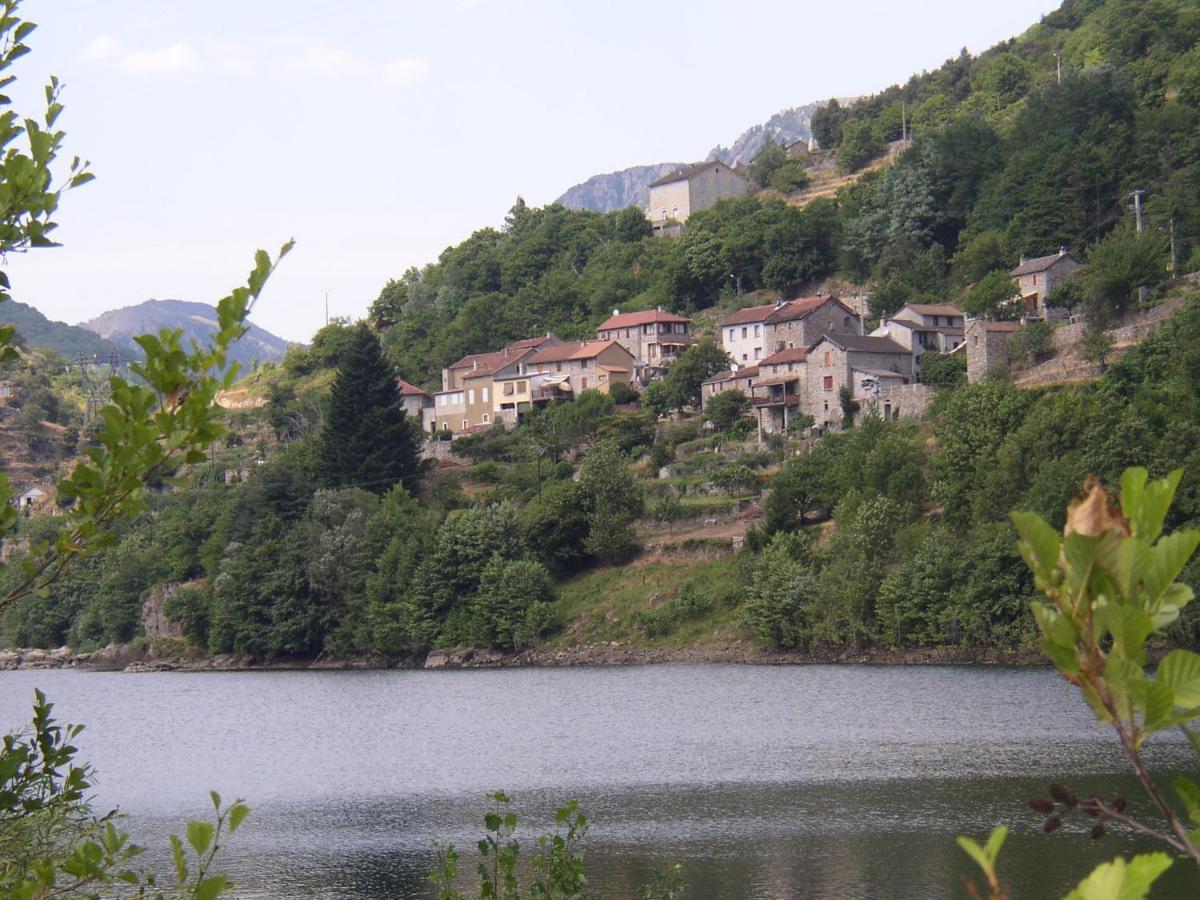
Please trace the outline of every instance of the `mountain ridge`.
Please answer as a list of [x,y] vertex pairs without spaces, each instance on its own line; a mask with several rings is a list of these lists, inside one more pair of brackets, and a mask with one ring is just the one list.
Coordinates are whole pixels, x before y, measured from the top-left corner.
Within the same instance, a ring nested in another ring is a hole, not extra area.
[[[133,339],[136,335],[168,328],[182,329],[185,340],[207,341],[217,330],[216,308],[208,304],[194,301],[150,299],[141,303],[108,311],[88,321],[81,323],[79,327],[113,343],[124,352],[140,358],[142,352]],[[228,357],[246,367],[257,361],[276,361],[282,359],[291,343],[251,323],[246,334],[231,347]]]
[[[645,208],[648,202],[649,183],[682,167],[687,163],[669,162],[634,166],[614,172],[594,175],[566,190],[555,202],[571,209],[584,209],[599,212],[610,212],[634,205]],[[747,128],[727,147],[719,144],[708,153],[706,160],[719,160],[731,166],[737,163],[748,164],[761,150],[767,140],[771,139],[786,146],[811,137],[811,117],[823,102],[815,102],[781,110],[764,122]]]

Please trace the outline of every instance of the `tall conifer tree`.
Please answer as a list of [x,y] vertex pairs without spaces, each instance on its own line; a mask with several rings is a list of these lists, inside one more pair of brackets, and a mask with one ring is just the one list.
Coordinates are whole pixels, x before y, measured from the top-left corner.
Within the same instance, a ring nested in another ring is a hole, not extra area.
[[332,389],[328,412],[321,435],[318,461],[320,481],[329,487],[356,486],[383,495],[400,481],[410,488],[414,488],[418,465],[417,430],[402,406],[394,375],[383,355],[378,339],[366,324],[356,326],[350,345],[341,362]]

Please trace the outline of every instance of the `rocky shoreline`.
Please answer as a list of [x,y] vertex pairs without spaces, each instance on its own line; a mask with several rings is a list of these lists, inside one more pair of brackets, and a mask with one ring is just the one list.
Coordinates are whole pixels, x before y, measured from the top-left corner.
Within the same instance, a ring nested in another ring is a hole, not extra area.
[[556,667],[723,663],[758,665],[865,665],[1047,665],[1045,658],[1039,651],[956,648],[933,648],[900,650],[839,648],[791,653],[737,641],[726,643],[667,648],[632,647],[615,642],[527,650],[513,654],[491,649],[434,650],[423,656],[400,659],[359,657],[347,659],[337,658],[259,660],[235,654],[189,657],[157,655],[153,650],[118,643],[90,653],[75,653],[69,648],[0,650],[0,671],[58,669],[79,669],[126,672],[387,669],[549,668]]

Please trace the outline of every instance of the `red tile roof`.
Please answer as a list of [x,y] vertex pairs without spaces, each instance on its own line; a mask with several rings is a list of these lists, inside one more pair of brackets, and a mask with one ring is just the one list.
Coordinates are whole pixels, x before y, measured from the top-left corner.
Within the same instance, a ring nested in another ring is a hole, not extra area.
[[742,368],[735,370],[726,370],[718,373],[705,380],[702,384],[718,383],[723,381],[757,377],[759,373],[758,366]]
[[654,323],[691,323],[689,318],[658,310],[643,311],[623,313],[616,313],[603,323],[597,327],[597,331],[601,331],[619,328],[631,327]]
[[558,362],[568,360],[581,360],[592,359],[611,347],[615,347],[628,356],[633,357],[630,353],[614,341],[598,341],[564,343],[552,345],[542,348],[523,361],[528,365],[549,362]]
[[815,296],[795,299],[784,303],[745,308],[737,311],[723,321],[720,327],[752,323],[769,322],[774,323],[802,319],[829,302],[837,303],[852,315],[857,315],[833,296]]
[[654,187],[688,179],[710,168],[724,166],[726,170],[745,179],[745,175],[719,160],[711,160],[679,169],[662,177],[650,183],[648,187]]
[[415,396],[430,397],[429,394],[418,387],[400,378],[395,379],[397,389],[402,396]]
[[764,366],[800,362],[804,361],[807,355],[807,349],[803,348],[787,348],[759,361],[758,366]]

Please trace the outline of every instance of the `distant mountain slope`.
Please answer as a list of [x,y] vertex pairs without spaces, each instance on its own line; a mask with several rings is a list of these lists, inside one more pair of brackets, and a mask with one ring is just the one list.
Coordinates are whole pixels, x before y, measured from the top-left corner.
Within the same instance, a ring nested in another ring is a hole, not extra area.
[[593,176],[586,181],[569,189],[556,202],[572,209],[585,209],[601,212],[615,211],[633,205],[645,208],[649,197],[648,185],[659,178],[684,166],[684,163],[662,163],[652,165],[636,166],[615,172]]
[[768,138],[786,147],[797,141],[810,139],[812,114],[823,104],[811,103],[806,105],[783,110],[775,114],[766,122],[752,127],[743,132],[730,147],[717,146],[708,155],[708,160],[719,159],[731,166],[738,162],[749,164],[764,146]]
[[[216,332],[216,310],[211,306],[203,303],[174,300],[149,300],[137,305],[107,312],[85,323],[80,326],[118,345],[124,352],[140,356],[140,351],[132,337],[147,332],[156,332],[163,328],[182,329],[186,342],[189,338],[201,342],[208,340]],[[254,360],[265,361],[281,359],[286,352],[288,342],[252,324],[247,334],[233,346],[229,356],[246,367]]]
[[[596,175],[569,189],[555,201],[569,208],[608,212],[635,205],[645,208],[649,197],[648,185],[657,178],[683,167],[684,163],[660,163],[632,167],[608,174]],[[746,165],[757,155],[768,137],[786,146],[799,140],[809,140],[811,116],[821,104],[811,103],[804,106],[782,110],[767,121],[747,129],[728,147],[718,146],[708,154],[707,159],[718,159],[730,165],[739,161]]]
[[35,308],[16,301],[0,302],[0,323],[13,325],[29,346],[50,351],[68,359],[76,359],[81,355],[88,358],[96,357],[107,358],[119,351],[117,345],[81,327],[50,320]]

